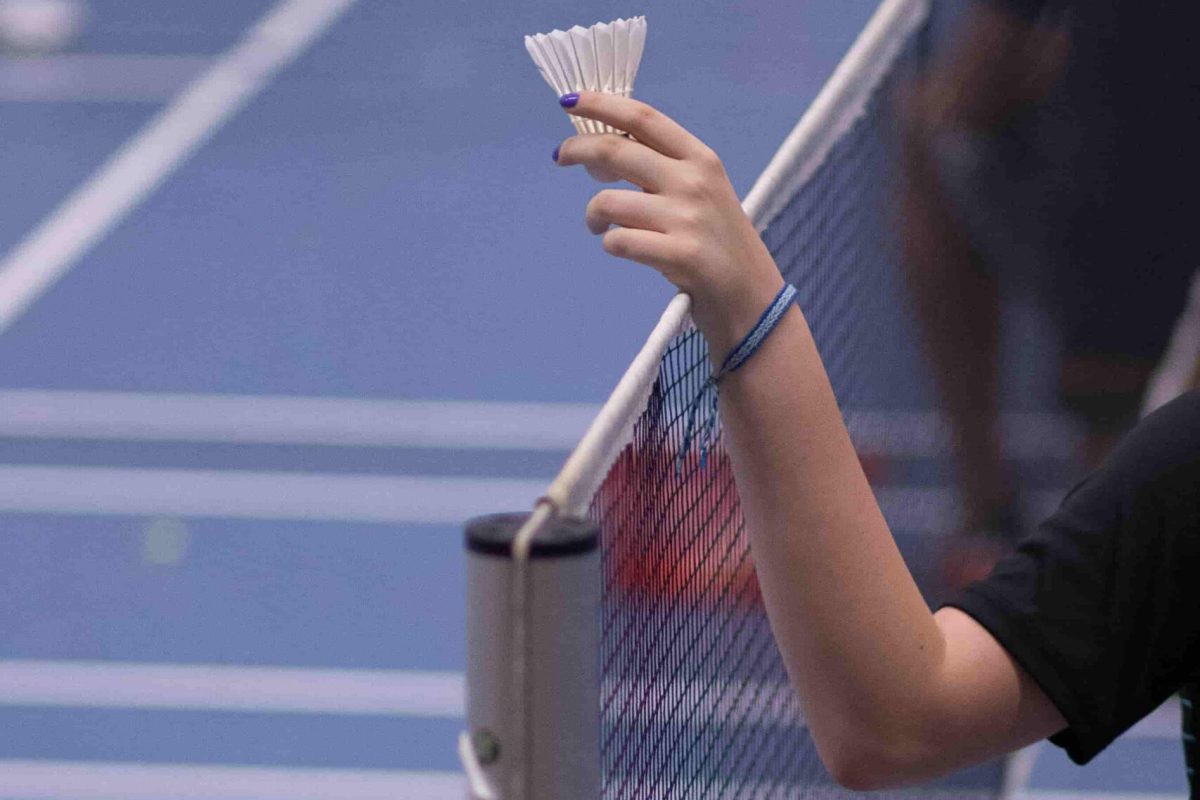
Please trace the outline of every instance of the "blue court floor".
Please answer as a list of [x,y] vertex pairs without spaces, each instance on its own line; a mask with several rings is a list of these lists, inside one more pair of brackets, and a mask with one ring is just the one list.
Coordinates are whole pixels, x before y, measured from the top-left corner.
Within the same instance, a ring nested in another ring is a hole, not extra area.
[[[474,0],[209,0],[203,3],[90,0],[79,38],[60,53],[0,52],[0,568],[0,798],[261,798],[435,800],[464,796],[454,746],[462,721],[465,652],[462,520],[486,512],[527,508],[559,466],[657,318],[672,291],[656,274],[606,257],[581,222],[594,185],[582,172],[555,172],[550,150],[572,132],[521,45],[523,34],[643,12],[605,0],[570,9],[545,0],[496,5]],[[874,8],[872,0],[823,0],[800,4],[668,0],[646,9],[651,31],[637,93],[682,121],[720,152],[739,193],[747,190]],[[1183,797],[1177,710],[1168,706],[1081,770],[1047,744],[1021,760],[1013,796],[1045,800]]]

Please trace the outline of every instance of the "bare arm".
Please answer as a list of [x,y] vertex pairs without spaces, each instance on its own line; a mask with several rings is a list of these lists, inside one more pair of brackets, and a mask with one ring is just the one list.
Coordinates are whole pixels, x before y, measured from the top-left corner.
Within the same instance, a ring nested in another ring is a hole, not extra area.
[[[989,634],[964,614],[950,610],[931,615],[900,556],[852,448],[822,364],[801,312],[793,308],[756,356],[722,384],[721,410],[758,570],[773,628],[823,761],[839,781],[854,788],[877,788],[911,782],[1020,747],[1065,726],[1052,704]],[[693,298],[693,315],[717,355],[728,351],[751,327],[783,282],[776,265],[744,213],[716,155],[682,127],[647,105],[623,98],[585,92],[571,111],[631,132],[638,141],[612,136],[575,136],[561,144],[559,164],[585,164],[593,175],[619,175],[644,191],[604,190],[588,204],[587,223],[610,253],[653,266]]]
[[986,630],[967,615],[949,608],[932,616],[905,565],[859,465],[802,314],[794,309],[757,355],[723,384],[721,409],[751,543],[773,626],[823,760],[840,782],[855,788],[883,788],[929,778],[1015,749],[1054,733],[1065,725],[1054,706]]

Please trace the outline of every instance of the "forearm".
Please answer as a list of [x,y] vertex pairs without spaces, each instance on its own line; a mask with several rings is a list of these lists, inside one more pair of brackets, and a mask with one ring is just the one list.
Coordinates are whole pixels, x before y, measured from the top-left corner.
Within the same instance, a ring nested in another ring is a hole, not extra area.
[[860,466],[803,315],[793,308],[752,359],[721,383],[721,415],[749,533],[754,558],[776,637],[822,758],[833,769],[854,772],[860,759],[883,757],[875,751],[885,741],[891,754],[924,746],[921,712],[934,693],[932,684],[944,650],[942,636],[897,549]]
[[[750,362],[721,382],[721,409],[753,550],[775,632],[823,759],[846,785],[895,784],[940,773],[1024,744],[1062,727],[1057,711],[985,629],[952,608],[931,617],[894,545],[851,446],[823,368],[800,311],[792,309]],[[708,339],[717,364],[752,326],[783,284],[776,264],[744,212],[716,154],[672,120],[636,100],[586,91],[562,102],[572,113],[605,122],[636,137],[575,136],[555,151],[559,165],[584,164],[594,173],[619,175],[644,191],[604,190],[589,202],[585,220],[609,253],[653,266],[693,299],[692,317]]]

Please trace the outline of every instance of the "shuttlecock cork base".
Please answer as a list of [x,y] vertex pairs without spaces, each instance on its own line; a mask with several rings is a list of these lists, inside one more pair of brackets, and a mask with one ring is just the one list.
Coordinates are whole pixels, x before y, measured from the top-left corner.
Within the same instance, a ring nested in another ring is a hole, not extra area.
[[[526,48],[546,82],[555,90],[557,96],[587,90],[631,97],[635,76],[643,53],[646,31],[645,16],[621,19],[606,23],[598,23],[588,28],[574,26],[569,31],[555,30],[549,33],[526,36],[524,40]],[[579,133],[624,133],[605,123],[571,115],[571,119]]]

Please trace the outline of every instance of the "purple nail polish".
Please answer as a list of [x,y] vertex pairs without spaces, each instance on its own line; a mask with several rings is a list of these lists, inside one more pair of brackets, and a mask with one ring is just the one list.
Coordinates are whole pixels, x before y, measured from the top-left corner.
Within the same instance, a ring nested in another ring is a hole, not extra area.
[[560,99],[560,105],[565,108],[575,107],[579,99],[579,94],[573,92],[563,95]]
[[559,156],[560,146],[556,146],[553,151],[552,156],[553,160],[557,163]]

